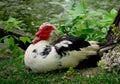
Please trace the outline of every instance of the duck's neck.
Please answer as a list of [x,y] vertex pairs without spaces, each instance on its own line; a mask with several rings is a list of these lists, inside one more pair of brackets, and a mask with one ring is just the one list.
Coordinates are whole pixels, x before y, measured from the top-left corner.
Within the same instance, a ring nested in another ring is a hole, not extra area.
[[52,31],[50,38],[47,40],[49,44],[54,44],[54,43],[59,37],[59,35],[55,33],[57,31],[53,32]]

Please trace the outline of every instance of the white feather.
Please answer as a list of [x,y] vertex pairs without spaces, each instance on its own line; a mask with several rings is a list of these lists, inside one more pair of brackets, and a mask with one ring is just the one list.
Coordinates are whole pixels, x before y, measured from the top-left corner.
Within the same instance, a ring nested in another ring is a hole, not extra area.
[[[59,57],[58,54],[56,52],[54,47],[52,47],[51,51],[48,56],[44,59],[43,57],[39,55],[40,52],[42,52],[45,46],[48,45],[50,45],[45,41],[41,41],[35,44],[36,45],[32,44],[30,45],[27,49],[25,53],[24,62],[25,60],[25,65],[30,68],[31,68],[33,72],[45,72],[57,69],[59,63],[59,59],[58,61]],[[33,53],[31,52],[35,49],[39,50],[38,51],[38,54],[36,54],[36,55]],[[36,56],[36,58],[33,57]]]
[[59,43],[58,43],[54,45],[58,47],[56,48],[67,47],[68,47],[69,44],[72,44],[72,42],[65,40],[63,41],[62,41]]

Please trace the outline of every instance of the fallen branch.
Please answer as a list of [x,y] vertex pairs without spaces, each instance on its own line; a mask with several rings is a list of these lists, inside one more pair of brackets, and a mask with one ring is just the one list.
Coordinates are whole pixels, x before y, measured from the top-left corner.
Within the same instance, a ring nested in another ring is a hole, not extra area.
[[[21,30],[13,29],[8,32],[5,31],[4,26],[0,25],[0,38],[1,38],[7,35],[13,35],[19,38],[20,37],[27,37],[31,38],[33,36],[29,33],[27,33]],[[15,39],[14,38],[15,42],[16,43],[20,45],[18,46],[25,50],[28,46],[30,43],[27,42],[25,45],[20,39],[19,41]]]
[[0,25],[0,37],[4,37],[6,35],[14,35],[18,37],[19,35],[19,37],[22,36],[30,37],[33,36],[29,33],[23,32],[25,31],[15,29],[11,29],[10,31],[6,33],[4,26]]

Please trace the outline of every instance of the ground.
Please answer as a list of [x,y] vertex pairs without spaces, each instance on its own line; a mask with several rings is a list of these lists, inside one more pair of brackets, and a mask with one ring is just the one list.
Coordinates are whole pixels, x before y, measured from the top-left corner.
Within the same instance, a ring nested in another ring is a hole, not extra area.
[[[66,73],[68,69],[63,70],[55,71],[44,73],[36,73],[28,72],[25,68],[23,60],[23,56],[18,56],[20,57],[14,56],[10,56],[9,50],[8,49],[7,53],[3,54],[0,54],[0,83],[3,84],[71,84],[75,83],[80,84],[120,84],[120,80],[119,82],[120,76],[118,74],[114,73],[107,73],[99,68],[99,67],[92,68],[80,69],[81,70],[77,69],[74,69],[74,72],[70,74],[66,75],[64,74]],[[4,45],[1,45],[1,47],[4,47]]]

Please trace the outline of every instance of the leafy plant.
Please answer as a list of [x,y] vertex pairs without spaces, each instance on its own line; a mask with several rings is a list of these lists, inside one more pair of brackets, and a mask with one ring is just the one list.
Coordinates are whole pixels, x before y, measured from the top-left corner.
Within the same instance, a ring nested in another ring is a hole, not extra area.
[[[81,1],[81,2],[73,6],[74,3],[69,6],[67,6],[64,8],[64,12],[63,17],[61,14],[61,19],[56,20],[52,21],[58,23],[58,30],[60,30],[60,33],[63,34],[67,33],[67,34],[75,36],[81,37],[87,40],[95,40],[101,42],[105,42],[105,37],[107,33],[107,31],[113,20],[116,14],[116,10],[114,9],[113,9],[109,12],[103,9],[92,10],[91,8],[90,11],[84,1]],[[62,3],[61,5],[63,5]]]
[[10,35],[6,36],[5,36],[2,38],[0,40],[3,41],[6,46],[6,47],[0,50],[0,53],[4,54],[6,51],[7,50],[9,50],[11,55],[16,56],[16,55],[19,56],[23,55],[22,50],[17,46],[19,45],[15,43],[15,39],[19,39],[17,37]]
[[12,17],[8,17],[10,18],[6,21],[0,21],[0,24],[5,25],[5,29],[7,32],[11,30],[12,28],[16,28],[19,29],[21,28],[17,25],[21,25],[19,24],[23,22],[21,21],[19,21],[19,20]]
[[[17,37],[13,35],[7,35],[3,37],[0,39],[0,43],[2,40],[7,47],[5,49],[1,49],[1,51],[0,49],[1,53],[5,53],[6,50],[10,50],[10,52],[12,55],[16,55],[19,56],[23,55],[22,51],[19,47],[19,44],[16,43],[15,40],[19,41],[20,40],[25,44],[27,42],[31,42],[30,38],[26,37]],[[18,20],[18,19],[11,17],[6,21],[0,21],[0,25],[1,24],[5,26],[5,29],[6,33],[7,33],[14,28],[20,29],[20,24],[23,22]]]
[[72,75],[75,71],[73,67],[69,67],[68,71],[65,73],[64,74],[65,76]]

